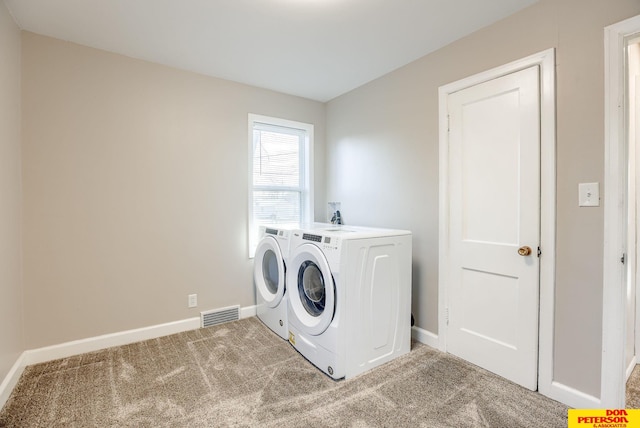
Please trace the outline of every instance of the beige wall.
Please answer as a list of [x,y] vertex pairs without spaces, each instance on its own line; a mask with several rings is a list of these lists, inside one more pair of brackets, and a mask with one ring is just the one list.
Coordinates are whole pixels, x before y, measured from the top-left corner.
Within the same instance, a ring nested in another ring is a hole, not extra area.
[[596,397],[600,396],[602,301],[603,208],[579,208],[577,202],[578,182],[603,182],[604,88],[603,27],[640,13],[640,3],[636,0],[595,1],[573,0],[542,0],[536,5],[327,103],[327,200],[341,201],[345,221],[349,223],[407,228],[414,231],[413,311],[419,327],[437,334],[438,301],[438,87],[457,80],[549,48],[557,48],[557,251],[554,380]]
[[0,3],[0,384],[24,349],[21,262],[21,183],[20,120],[20,32],[2,1]]
[[[24,282],[26,347],[31,348],[199,316],[199,311],[232,305],[253,306],[252,262],[248,259],[246,246],[248,158],[247,122],[249,112],[315,124],[316,212],[325,213],[324,193],[324,104],[165,67],[25,32],[22,39],[23,71]],[[187,309],[187,294],[198,293],[198,308]]]

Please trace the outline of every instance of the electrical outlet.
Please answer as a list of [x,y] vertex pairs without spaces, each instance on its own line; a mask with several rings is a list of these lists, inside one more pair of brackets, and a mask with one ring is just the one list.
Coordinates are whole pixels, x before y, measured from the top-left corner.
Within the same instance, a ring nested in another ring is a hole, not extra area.
[[191,308],[197,307],[197,294],[192,294],[188,295],[188,307]]

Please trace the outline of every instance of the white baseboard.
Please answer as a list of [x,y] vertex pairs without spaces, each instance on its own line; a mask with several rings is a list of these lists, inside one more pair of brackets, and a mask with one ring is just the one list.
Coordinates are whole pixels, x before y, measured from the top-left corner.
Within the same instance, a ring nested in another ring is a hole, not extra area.
[[637,356],[634,355],[631,361],[626,370],[626,376],[625,380],[628,380],[636,366],[637,362]]
[[140,341],[156,338],[181,332],[200,328],[200,318],[196,317],[183,320],[152,326],[93,337],[25,351],[24,354],[25,365],[36,364],[53,360],[63,358],[116,346],[120,346]]
[[[200,316],[188,319],[157,325],[78,340],[41,348],[25,351],[24,356],[24,364],[27,365],[35,364],[89,352],[91,352],[115,346],[120,346],[140,341],[147,340],[200,328],[201,324]],[[240,307],[239,316],[240,319],[247,318],[255,315],[256,311],[256,306]]]
[[412,326],[412,338],[417,341],[427,345],[434,348],[439,349],[439,342],[438,335],[428,331],[420,328],[416,326]]
[[24,362],[24,351],[18,358],[0,385],[0,410],[3,408],[17,383],[26,366]]
[[239,314],[239,318],[242,319],[254,316],[258,315],[257,314],[257,307],[258,306],[254,305],[253,306],[241,307],[240,310]]
[[539,391],[541,394],[574,408],[581,409],[596,409],[601,408],[601,400],[598,398],[585,393],[563,384],[556,381],[552,381],[550,386],[539,385]]

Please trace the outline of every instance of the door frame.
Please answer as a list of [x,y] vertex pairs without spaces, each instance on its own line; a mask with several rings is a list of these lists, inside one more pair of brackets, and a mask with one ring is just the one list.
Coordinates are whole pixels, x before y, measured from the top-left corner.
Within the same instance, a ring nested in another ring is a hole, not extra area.
[[628,195],[627,182],[628,143],[626,136],[625,68],[626,68],[624,51],[628,38],[640,32],[640,15],[609,26],[604,29],[605,52],[605,115],[604,119],[605,137],[604,211],[603,288],[601,393],[600,402],[602,408],[623,408],[625,401],[626,370],[625,363],[626,309],[626,265],[620,262],[622,255],[626,253],[627,243],[626,227],[629,220],[627,210]]
[[439,271],[438,302],[438,348],[445,352],[447,348],[448,288],[449,244],[449,195],[448,168],[449,162],[448,113],[448,96],[457,91],[537,65],[540,71],[541,141],[540,189],[541,195],[541,230],[540,243],[542,254],[540,261],[540,301],[538,389],[543,394],[563,402],[571,401],[572,395],[553,384],[554,308],[555,295],[556,223],[556,124],[555,101],[555,49],[551,48],[546,50],[498,67],[443,86],[439,88]]

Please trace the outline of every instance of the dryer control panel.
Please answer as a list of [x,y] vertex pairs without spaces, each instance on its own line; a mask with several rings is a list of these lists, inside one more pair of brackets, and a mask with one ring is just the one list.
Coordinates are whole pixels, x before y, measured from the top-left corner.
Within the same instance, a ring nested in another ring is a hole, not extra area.
[[320,244],[319,247],[325,250],[338,250],[339,238],[337,237],[325,236],[307,233],[304,233],[302,237],[303,240],[311,241]]

